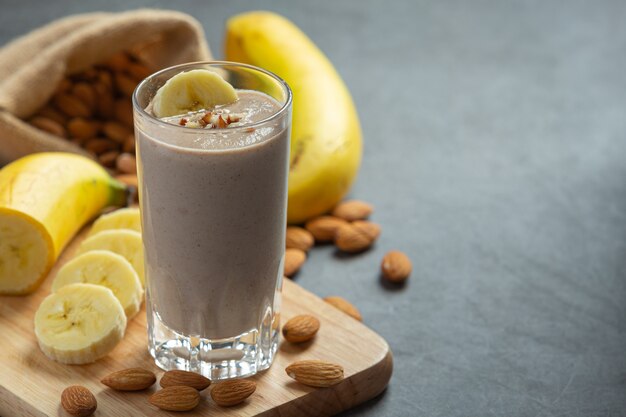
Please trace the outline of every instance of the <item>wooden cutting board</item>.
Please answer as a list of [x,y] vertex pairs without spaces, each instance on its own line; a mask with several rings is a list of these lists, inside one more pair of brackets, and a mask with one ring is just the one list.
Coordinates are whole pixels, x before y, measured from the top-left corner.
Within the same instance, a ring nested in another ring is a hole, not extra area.
[[[317,416],[332,415],[355,406],[381,393],[387,385],[392,373],[393,362],[391,352],[385,340],[363,324],[351,318],[289,280],[285,280],[281,315],[284,321],[298,314],[308,313],[320,318],[321,328],[315,339],[304,345],[294,345],[282,340],[275,361],[270,369],[254,377],[257,383],[257,390],[245,403],[229,408],[222,408],[215,405],[208,394],[210,388],[202,392],[202,402],[194,411],[182,414],[190,416]],[[61,264],[72,258],[78,245],[86,234],[85,229],[69,246],[40,289],[30,296],[20,297],[0,296],[0,417],[38,416],[68,416],[60,406],[60,394],[66,386],[77,384],[87,386],[97,398],[98,406],[95,416],[111,417],[175,416],[181,414],[161,411],[149,404],[148,398],[158,387],[158,383],[148,390],[141,392],[120,393],[106,387],[98,381],[110,372],[130,367],[142,367],[153,370],[159,378],[163,372],[156,367],[147,350],[147,339],[145,309],[129,323],[124,339],[109,356],[89,365],[63,365],[47,359],[39,350],[33,331],[33,316],[42,299],[50,293],[51,282]],[[346,379],[334,387],[320,389],[306,387],[290,379],[283,370],[289,363],[303,359],[322,359],[343,365]]]

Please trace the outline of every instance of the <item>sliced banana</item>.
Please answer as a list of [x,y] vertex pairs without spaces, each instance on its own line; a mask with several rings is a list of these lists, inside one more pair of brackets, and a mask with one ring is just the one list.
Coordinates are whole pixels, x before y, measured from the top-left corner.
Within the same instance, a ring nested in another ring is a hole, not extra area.
[[96,250],[108,250],[124,257],[133,267],[137,273],[142,286],[145,286],[144,277],[143,245],[140,233],[132,230],[118,229],[120,230],[105,230],[87,238],[81,244],[78,250],[78,254]]
[[93,362],[106,355],[122,340],[127,322],[122,306],[111,290],[99,285],[78,283],[65,286],[45,298],[36,312],[34,321],[35,327],[35,333],[41,349],[46,356],[61,363],[70,364],[83,364]]
[[95,221],[89,233],[89,237],[104,230],[125,229],[133,230],[141,233],[141,222],[139,208],[122,208],[101,216]]
[[139,277],[130,263],[122,256],[107,250],[93,250],[80,255],[65,264],[58,272],[52,284],[52,291],[56,291],[65,286],[76,283],[87,283],[105,286],[110,289],[120,302],[128,319],[132,318],[139,310],[142,302],[143,290]]
[[177,74],[168,80],[157,92],[152,102],[152,111],[155,116],[161,118],[185,114],[189,112],[205,109],[211,109],[219,105],[229,104],[237,101],[238,97],[236,92],[232,85],[215,72],[203,69],[196,69]]

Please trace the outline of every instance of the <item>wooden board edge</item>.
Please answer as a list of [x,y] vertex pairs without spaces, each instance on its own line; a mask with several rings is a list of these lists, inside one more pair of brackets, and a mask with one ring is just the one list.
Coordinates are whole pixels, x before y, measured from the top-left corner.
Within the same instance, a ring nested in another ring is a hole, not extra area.
[[280,417],[290,415],[296,415],[304,417],[316,417],[331,416],[354,407],[381,394],[387,387],[393,372],[393,353],[385,341],[386,351],[377,363],[366,369],[351,376],[339,384],[328,388],[317,389],[304,396],[295,399],[258,415],[264,417]]

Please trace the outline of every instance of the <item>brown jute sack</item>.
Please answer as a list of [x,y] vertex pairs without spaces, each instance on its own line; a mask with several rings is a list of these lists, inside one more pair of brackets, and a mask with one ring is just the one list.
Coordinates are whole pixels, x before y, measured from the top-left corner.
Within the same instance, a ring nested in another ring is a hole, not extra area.
[[152,68],[157,69],[180,63],[210,59],[210,53],[201,25],[189,15],[173,11],[143,9],[119,13],[94,13],[71,16],[51,23],[11,42],[0,50],[0,165],[30,153],[44,151],[65,151],[89,155],[77,145],[33,127],[24,121],[49,101],[63,77],[83,71],[121,51],[131,51]]

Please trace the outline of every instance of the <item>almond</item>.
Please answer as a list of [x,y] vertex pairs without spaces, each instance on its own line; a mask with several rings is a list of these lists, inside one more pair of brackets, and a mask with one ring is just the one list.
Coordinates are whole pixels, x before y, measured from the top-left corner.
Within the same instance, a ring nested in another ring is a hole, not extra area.
[[318,319],[310,315],[299,315],[288,320],[283,327],[282,332],[286,340],[293,343],[298,343],[311,340],[316,334],[320,327],[320,323]]
[[122,98],[115,101],[114,106],[114,116],[116,120],[122,123],[129,128],[133,128],[133,110],[131,101],[127,98]]
[[97,96],[97,107],[96,111],[99,116],[104,119],[109,119],[113,116],[114,112],[114,97],[111,89],[102,84],[99,83],[94,86]]
[[193,372],[180,370],[172,370],[164,373],[160,381],[160,385],[164,388],[178,386],[185,386],[193,388],[199,391],[203,390],[211,384],[210,380],[202,375]]
[[108,59],[103,65],[115,71],[125,71],[131,63],[131,60],[126,52],[119,52]]
[[63,93],[55,96],[53,100],[54,103],[57,108],[66,115],[72,117],[89,117],[91,113],[90,109],[80,99],[73,95],[65,93]]
[[92,112],[96,109],[96,93],[93,86],[89,83],[84,82],[80,82],[73,85],[71,89],[72,94],[83,102],[90,110]]
[[116,165],[117,169],[123,173],[130,174],[136,174],[137,170],[136,165],[136,158],[132,154],[128,153],[121,153],[117,159]]
[[314,236],[315,241],[320,243],[333,241],[337,230],[340,226],[346,224],[346,221],[332,216],[320,216],[309,221],[305,224],[305,228]]
[[293,363],[286,368],[286,373],[292,378],[305,385],[316,387],[328,387],[337,384],[343,380],[344,376],[343,366],[319,360],[301,360]]
[[402,251],[392,250],[387,253],[384,257],[381,264],[381,270],[384,278],[392,282],[400,283],[405,281],[409,276],[412,269],[412,265],[410,260]]
[[380,235],[380,226],[370,222],[363,221],[359,221],[354,223],[348,223],[341,226],[337,229],[335,240],[335,245],[342,251],[350,253],[354,253],[363,251],[369,248]]
[[49,105],[48,105],[38,111],[37,116],[42,116],[52,120],[64,126],[67,121],[67,116],[62,113],[56,109]]
[[39,129],[60,137],[66,137],[67,133],[64,127],[56,121],[52,119],[41,116],[34,116],[30,121],[31,124]]
[[357,308],[345,299],[341,297],[337,296],[329,296],[325,298],[324,297],[324,301],[348,315],[359,321],[362,321],[362,317],[361,314]]
[[104,69],[100,69],[97,73],[97,81],[96,85],[102,85],[105,89],[109,91],[112,90],[113,86],[113,78],[111,72],[108,71]]
[[132,174],[126,174],[122,175],[119,175],[115,177],[115,179],[129,186],[136,188],[138,187],[138,183],[137,176]]
[[347,221],[363,220],[369,217],[373,211],[373,207],[369,204],[365,202],[357,200],[352,200],[343,202],[336,206],[332,212],[332,215]]
[[160,409],[168,411],[188,411],[197,407],[200,401],[200,393],[195,389],[188,386],[171,386],[158,391],[149,397],[149,402]]
[[120,151],[115,150],[111,151],[105,152],[99,155],[98,156],[98,160],[100,164],[108,168],[112,168],[116,165],[116,161],[120,155]]
[[152,71],[142,64],[138,63],[130,63],[127,69],[127,73],[134,79],[139,82],[151,75]]
[[132,132],[129,128],[125,126],[120,123],[113,121],[108,121],[103,124],[102,130],[106,137],[118,143],[123,144],[126,139]]
[[128,76],[120,73],[116,73],[114,77],[115,83],[116,88],[124,95],[128,97],[131,97],[138,82],[134,80]]
[[135,153],[136,147],[135,136],[131,133],[125,140],[123,146],[123,151],[129,153]]
[[223,407],[233,406],[242,402],[256,391],[256,384],[254,381],[242,379],[231,379],[218,383],[211,389],[210,394],[215,403]]
[[111,373],[101,380],[103,384],[113,389],[120,391],[135,391],[147,389],[156,382],[156,377],[154,373],[148,370],[141,368],[130,368]]
[[287,227],[286,234],[286,248],[294,248],[299,249],[306,252],[313,246],[314,242],[314,237],[310,232],[303,228],[294,226],[289,226],[291,227]]
[[89,389],[85,387],[77,385],[67,387],[62,393],[61,398],[61,404],[64,410],[72,416],[83,417],[91,416],[95,411],[97,407],[97,403],[96,399]]
[[100,138],[89,139],[85,144],[85,149],[97,155],[113,150],[117,150],[120,145],[108,139]]
[[294,248],[290,248],[285,250],[284,269],[284,276],[291,277],[297,273],[306,260],[306,253],[299,249]]
[[93,138],[97,135],[99,128],[98,122],[90,120],[83,118],[72,118],[67,124],[67,128],[70,137],[74,138],[83,139]]
[[71,88],[72,84],[72,83],[69,79],[65,78],[63,78],[59,83],[55,91],[55,94],[58,94],[66,92]]

